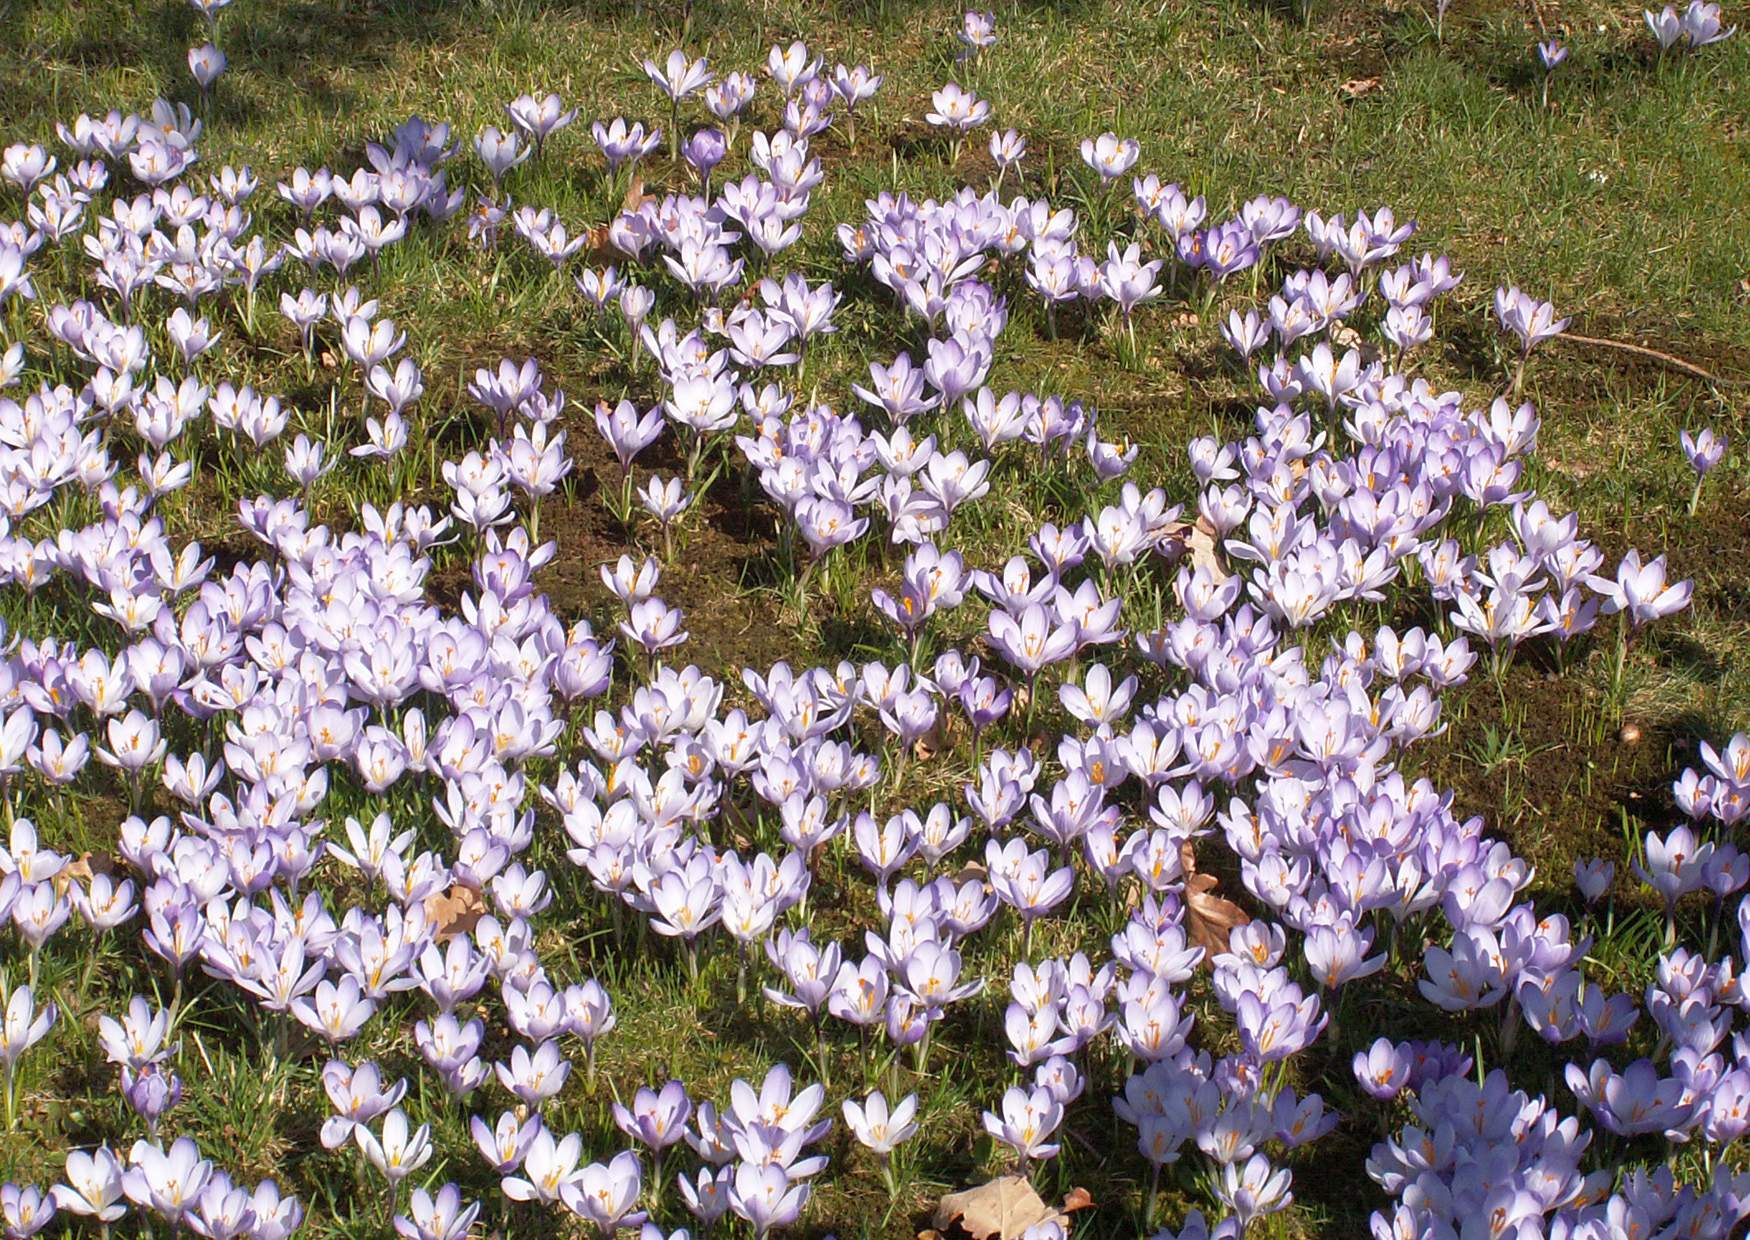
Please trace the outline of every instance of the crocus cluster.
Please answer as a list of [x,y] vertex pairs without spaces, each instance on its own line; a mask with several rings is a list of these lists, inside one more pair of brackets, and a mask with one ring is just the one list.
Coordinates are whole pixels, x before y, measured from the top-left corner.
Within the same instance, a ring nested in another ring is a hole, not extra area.
[[[67,1152],[59,1184],[0,1193],[7,1235],[32,1236],[59,1214],[215,1236],[283,1237],[305,1214],[272,1180],[245,1187],[174,1129],[185,1093],[207,1088],[187,1047],[190,997],[211,992],[245,1008],[277,1059],[299,1038],[320,1046],[321,1147],[386,1198],[381,1225],[416,1240],[466,1237],[486,1206],[428,1166],[606,1234],[688,1218],[702,1232],[733,1216],[762,1238],[808,1211],[837,1114],[897,1195],[901,1148],[929,1127],[931,1045],[989,1007],[1001,1080],[979,1081],[982,1131],[1020,1170],[1073,1155],[1070,1116],[1112,1105],[1156,1189],[1177,1164],[1198,1202],[1178,1236],[1234,1235],[1292,1204],[1295,1154],[1341,1122],[1325,1092],[1378,1108],[1383,1140],[1365,1168],[1390,1201],[1373,1219],[1378,1237],[1723,1235],[1750,1210],[1750,1187],[1719,1160],[1705,1185],[1611,1162],[1640,1138],[1724,1148],[1750,1127],[1750,1039],[1738,1029],[1750,943],[1749,860],[1727,837],[1750,803],[1750,741],[1739,735],[1673,786],[1687,822],[1645,835],[1629,870],[1663,906],[1667,947],[1638,999],[1590,962],[1596,921],[1535,906],[1532,866],[1407,760],[1487,650],[1497,679],[1523,646],[1584,659],[1600,616],[1618,615],[1617,676],[1632,633],[1687,606],[1692,588],[1631,548],[1616,566],[1530,484],[1540,415],[1517,397],[1527,356],[1567,322],[1515,287],[1494,297],[1518,361],[1501,395],[1442,390],[1412,367],[1459,275],[1388,208],[1329,216],[1265,194],[1212,224],[1207,202],[1148,172],[1132,180],[1138,216],[1107,236],[1044,194],[880,192],[836,231],[842,276],[790,258],[827,170],[811,143],[881,86],[867,66],[833,68],[798,41],[767,56],[775,125],[761,130],[755,79],[677,49],[640,67],[668,104],[672,150],[695,97],[717,123],[685,141],[686,186],[630,200],[598,231],[508,194],[579,116],[556,94],[520,96],[470,144],[419,116],[366,146],[358,169],[292,168],[258,204],[250,167],[197,175],[202,124],[185,105],[77,118],[57,130],[66,158],[21,142],[0,163],[23,219],[0,227],[0,308],[28,329],[1,360],[0,583],[26,614],[79,612],[90,627],[9,633],[0,656],[0,899],[28,980],[3,983],[7,1123],[60,1014],[37,977],[45,951],[120,951],[157,986],[94,1022],[139,1138]],[[447,437],[429,419],[419,327],[386,313],[381,255],[415,236],[493,243],[506,220],[540,270],[566,271],[605,348],[620,325],[634,391],[583,416],[533,356],[470,365]],[[1014,336],[1104,302],[1124,327],[1190,288],[1229,311],[1220,332],[1256,399],[1241,432],[1185,445],[1192,486],[1177,503],[1097,410],[1070,394],[1008,389],[1001,363]],[[687,664],[685,615],[657,594],[703,496],[735,485],[770,518],[795,601],[854,552],[884,566],[867,604],[880,636],[829,666]],[[598,1053],[619,1023],[611,993],[549,945],[584,918],[696,1000],[718,985],[800,1036],[816,1084],[782,1061],[720,1093],[662,1074],[597,1093]],[[1568,1045],[1569,1114],[1445,1043],[1378,1040],[1328,1072],[1355,990],[1386,974],[1432,1023],[1470,1021],[1508,1055],[1521,1031]],[[603,494],[633,549],[599,568],[606,608],[572,615],[536,583],[562,549],[541,537],[541,507],[567,501],[572,429],[600,436],[620,473]],[[901,307],[911,329],[843,387],[807,370],[858,296]],[[278,329],[352,418],[345,425],[243,379],[237,338]],[[114,867],[78,863],[58,829],[68,796],[112,794]],[[967,533],[1037,478],[1064,502],[989,561]],[[223,553],[192,538],[188,489],[213,461],[238,492]],[[659,148],[661,131],[618,117],[591,125],[608,185]],[[992,119],[992,104],[949,82],[925,119],[960,136]],[[1106,132],[1080,148],[1104,184],[1139,164],[1140,144]],[[482,1174],[438,1148],[441,1107],[464,1111]],[[407,1076],[359,1050],[367,1030],[408,1029]],[[996,45],[995,18],[969,12],[958,33],[969,61]],[[1695,47],[1725,36],[1700,0],[1680,24]],[[829,1072],[853,1044],[864,1072],[829,1106]],[[585,1154],[584,1105],[625,1139]],[[189,59],[204,94],[225,64],[213,46]],[[336,474],[419,500],[337,495]],[[1707,434],[1684,444],[1701,475],[1724,450]],[[1014,130],[991,140],[1003,171],[1026,149]],[[680,476],[635,475],[658,442]],[[1611,871],[1578,870],[1588,902],[1606,897]],[[257,292],[276,293],[282,324],[257,320]]]

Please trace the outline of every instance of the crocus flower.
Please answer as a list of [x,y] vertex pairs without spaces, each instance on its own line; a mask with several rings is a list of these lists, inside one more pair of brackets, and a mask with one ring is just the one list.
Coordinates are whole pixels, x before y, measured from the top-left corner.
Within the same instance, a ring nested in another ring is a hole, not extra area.
[[129,1154],[129,1165],[122,1177],[122,1188],[129,1200],[152,1211],[177,1227],[194,1208],[214,1171],[211,1161],[201,1157],[195,1141],[183,1136],[175,1141],[168,1152],[148,1140],[136,1142]]
[[1494,299],[1495,312],[1502,329],[1519,340],[1518,358],[1510,389],[1516,396],[1521,385],[1526,361],[1533,348],[1542,341],[1558,336],[1565,331],[1570,321],[1566,318],[1556,319],[1554,307],[1550,303],[1537,301],[1514,286],[1497,290]]
[[65,1182],[55,1185],[52,1191],[56,1207],[68,1213],[92,1218],[101,1225],[109,1225],[124,1216],[128,1208],[124,1193],[122,1164],[106,1145],[91,1151],[74,1150],[68,1154],[64,1172]]
[[989,152],[998,169],[998,186],[1009,169],[1017,165],[1026,156],[1027,146],[1026,139],[1013,129],[992,133],[989,145]]
[[685,1133],[685,1127],[693,1111],[693,1104],[681,1082],[669,1080],[659,1092],[643,1086],[638,1089],[630,1107],[615,1102],[611,1108],[615,1125],[629,1137],[659,1152],[681,1140]]
[[878,1090],[873,1092],[861,1103],[847,1098],[842,1107],[845,1122],[859,1142],[878,1155],[885,1157],[917,1131],[916,1115],[918,1102],[916,1095],[909,1095],[890,1110],[885,1096]]
[[[505,1195],[515,1201],[537,1201],[548,1203],[560,1201],[563,1195],[574,1190],[580,1174],[577,1165],[581,1152],[581,1137],[575,1132],[557,1140],[543,1125],[528,1144],[522,1163],[522,1174],[515,1176],[506,1176],[500,1185]],[[501,1129],[505,1121],[501,1118]]]
[[1631,548],[1620,563],[1613,578],[1589,574],[1587,584],[1603,598],[1603,611],[1607,614],[1624,613],[1635,628],[1680,611],[1687,606],[1693,593],[1693,582],[1687,580],[1673,584],[1667,584],[1664,556],[1643,563],[1639,551]]
[[986,1132],[997,1141],[1013,1150],[1023,1166],[1031,1160],[1048,1160],[1058,1153],[1060,1146],[1048,1141],[1063,1119],[1063,1108],[1049,1090],[1036,1087],[1030,1091],[1011,1086],[1002,1097],[1000,1114],[988,1111],[983,1113],[982,1122]]
[[1590,860],[1577,858],[1574,863],[1574,872],[1576,885],[1588,903],[1596,903],[1609,889],[1614,878],[1615,868],[1614,863],[1604,859],[1595,858]]
[[459,1188],[453,1183],[445,1183],[434,1196],[421,1187],[412,1189],[406,1216],[397,1215],[394,1220],[395,1232],[406,1240],[466,1240],[481,1209],[480,1202],[463,1202]]
[[1107,131],[1095,139],[1084,139],[1079,146],[1082,160],[1099,175],[1105,183],[1125,174],[1136,162],[1140,154],[1140,145],[1135,139],[1121,138]]
[[805,1182],[793,1184],[781,1165],[774,1163],[757,1164],[744,1161],[737,1166],[729,1193],[730,1208],[752,1226],[755,1235],[762,1239],[774,1229],[788,1226],[799,1217],[811,1194],[811,1186]]
[[[4,1062],[8,1081],[10,1082],[17,1062],[24,1052],[43,1039],[54,1026],[60,1013],[57,1005],[50,1003],[39,1008],[29,985],[21,984],[6,994],[3,1021],[0,1025],[0,1061]],[[11,1089],[9,1084],[8,1093],[10,1102]]]
[[925,120],[931,125],[965,132],[985,122],[989,117],[990,105],[962,88],[956,83],[951,82],[932,93],[932,110],[926,113]]
[[1702,484],[1707,474],[1723,459],[1727,445],[1725,437],[1717,434],[1709,427],[1692,436],[1688,429],[1680,433],[1680,443],[1686,459],[1696,476],[1696,482],[1690,498],[1689,511],[1692,516],[1698,508]]
[[494,126],[485,126],[475,140],[475,150],[490,175],[495,187],[499,186],[507,173],[527,160],[532,153],[531,148],[522,147],[515,133],[505,134]]
[[1074,650],[1076,634],[1073,626],[1054,625],[1045,609],[1037,604],[1028,605],[1017,617],[1003,610],[992,610],[988,622],[989,635],[998,652],[1032,681],[1043,667],[1066,657]]
[[722,131],[709,127],[696,130],[683,146],[682,153],[688,163],[697,173],[702,184],[708,186],[712,172],[723,160],[727,153],[727,144]]
[[222,51],[213,44],[209,43],[189,49],[187,58],[190,71],[203,93],[209,91],[214,83],[227,67],[227,59]]
[[968,10],[962,14],[961,28],[957,36],[971,55],[995,45],[998,37],[995,29],[996,19],[991,11]]
[[1293,1201],[1293,1194],[1287,1190],[1293,1176],[1287,1168],[1275,1169],[1264,1154],[1258,1152],[1247,1159],[1242,1169],[1237,1162],[1226,1164],[1222,1169],[1220,1194],[1233,1210],[1242,1233],[1254,1218],[1284,1209]]
[[533,141],[537,156],[543,148],[545,140],[553,133],[571,123],[578,114],[575,108],[566,110],[558,94],[550,93],[538,99],[531,95],[523,94],[504,107],[513,124]]
[[1683,32],[1689,39],[1691,50],[1697,50],[1730,37],[1736,32],[1737,26],[1722,27],[1721,6],[1708,0],[1691,0],[1684,12],[1681,23]]
[[58,1212],[52,1192],[47,1194],[33,1185],[22,1187],[9,1182],[0,1187],[0,1220],[4,1225],[4,1234],[11,1240],[27,1240],[48,1226]]
[[1407,1045],[1392,1043],[1389,1039],[1379,1038],[1364,1052],[1357,1052],[1352,1065],[1354,1074],[1364,1091],[1376,1099],[1387,1100],[1394,1098],[1408,1086],[1410,1075],[1410,1054]]
[[593,1223],[603,1236],[608,1236],[621,1227],[638,1227],[646,1217],[643,1212],[634,1210],[642,1190],[641,1165],[636,1155],[630,1151],[622,1151],[606,1165],[592,1163],[581,1169],[575,1178],[561,1188],[561,1199],[574,1213]]
[[124,1066],[121,1071],[121,1088],[124,1097],[134,1111],[146,1124],[149,1140],[155,1140],[159,1123],[165,1115],[182,1100],[182,1082],[176,1074],[156,1064],[147,1064],[137,1070]]
[[680,48],[670,51],[664,64],[660,66],[648,58],[641,63],[646,75],[672,99],[677,101],[701,90],[714,79],[704,58],[691,61]]
[[394,1186],[429,1160],[433,1151],[430,1138],[430,1126],[426,1124],[411,1129],[407,1116],[399,1107],[394,1107],[384,1118],[381,1138],[363,1124],[355,1126],[354,1135],[366,1158]]

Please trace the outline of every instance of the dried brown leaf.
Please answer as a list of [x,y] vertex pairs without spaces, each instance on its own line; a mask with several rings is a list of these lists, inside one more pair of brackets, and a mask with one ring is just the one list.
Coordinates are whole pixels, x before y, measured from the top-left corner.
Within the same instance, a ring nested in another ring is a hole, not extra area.
[[1204,964],[1208,966],[1213,957],[1228,951],[1230,931],[1235,927],[1249,924],[1249,916],[1238,905],[1214,892],[1219,881],[1212,875],[1188,872],[1186,880],[1186,922],[1191,942],[1205,949]]
[[601,258],[610,255],[616,251],[611,240],[610,225],[599,225],[587,229],[584,251],[593,258]]
[[1380,79],[1376,77],[1367,77],[1348,80],[1341,84],[1339,91],[1344,97],[1352,99],[1369,93],[1377,89],[1380,85]]
[[424,903],[424,911],[435,927],[435,940],[442,942],[472,931],[486,910],[480,893],[462,884],[454,884],[446,890],[427,897]]
[[974,1240],[989,1240],[992,1236],[1004,1240],[1017,1240],[1028,1228],[1049,1220],[1065,1221],[1063,1215],[1043,1201],[1025,1177],[1010,1174],[971,1189],[945,1196],[938,1205],[932,1220],[936,1228],[946,1230],[958,1222],[960,1229]]
[[1062,1212],[1068,1214],[1079,1210],[1093,1208],[1096,1203],[1087,1189],[1077,1186],[1067,1194],[1061,1207]]
[[1194,567],[1202,568],[1217,583],[1224,581],[1233,575],[1222,562],[1215,529],[1200,515],[1194,522],[1178,521],[1168,524],[1162,537],[1163,542],[1172,541],[1178,543],[1178,554],[1188,554]]
[[988,883],[988,871],[984,865],[975,861],[969,861],[962,866],[952,877],[954,883],[958,886],[974,881],[982,883]]
[[108,855],[85,852],[62,867],[53,878],[54,888],[59,895],[64,897],[74,882],[87,882],[95,875],[113,875],[117,873],[116,859]]
[[649,196],[645,195],[642,177],[635,171],[632,176],[622,203],[622,213],[636,213],[645,202],[650,200]]
[[1186,541],[1194,566],[1201,568],[1214,580],[1219,583],[1232,576],[1221,560],[1217,544],[1215,528],[1200,515],[1197,521],[1192,525]]

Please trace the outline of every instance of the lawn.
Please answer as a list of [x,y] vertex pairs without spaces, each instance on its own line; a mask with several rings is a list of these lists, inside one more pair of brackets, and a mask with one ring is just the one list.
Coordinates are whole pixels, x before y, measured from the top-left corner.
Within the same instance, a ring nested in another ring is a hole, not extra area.
[[[11,643],[0,733],[5,991],[59,1015],[35,1045],[9,1010],[3,1047],[11,1140],[0,1146],[0,1180],[66,1185],[68,1152],[188,1137],[224,1174],[297,1195],[302,1235],[389,1235],[391,1211],[452,1182],[481,1208],[472,1235],[587,1234],[590,1210],[558,1201],[513,1201],[472,1136],[502,1115],[580,1137],[581,1165],[642,1156],[639,1209],[699,1229],[679,1184],[704,1168],[786,1166],[809,1194],[793,1233],[898,1237],[936,1226],[942,1196],[1015,1169],[1015,1142],[991,1133],[1010,1087],[1055,1098],[1015,1046],[1033,973],[1056,960],[1060,1023],[1073,996],[1103,1008],[1100,1029],[1066,1050],[1080,1094],[1062,1107],[1056,1153],[1021,1163],[1075,1236],[1174,1235],[1193,1209],[1252,1237],[1367,1235],[1370,1216],[1394,1217],[1382,1150],[1504,1082],[1580,1119],[1591,1142],[1568,1159],[1520,1139],[1488,1185],[1546,1189],[1535,1231],[1458,1230],[1497,1204],[1448,1162],[1441,1232],[1404,1206],[1394,1235],[1543,1235],[1544,1214],[1578,1228],[1642,1208],[1656,1234],[1727,1235],[1631,1177],[1667,1165],[1706,1204],[1747,1164],[1723,1116],[1750,1103],[1750,1040],[1734,978],[1750,950],[1731,790],[1750,781],[1714,755],[1750,726],[1750,46],[1743,35],[1661,54],[1638,7],[1531,1],[1019,4],[995,12],[990,46],[971,48],[958,9],[907,3],[233,2],[215,26],[182,0],[0,0],[0,144],[40,143],[67,174],[80,158],[56,135],[80,113],[150,113],[156,98],[187,105],[200,160],[180,179],[202,195],[247,165],[261,187],[239,207],[266,256],[350,212],[289,201],[294,168],[338,179],[385,159],[414,116],[447,127],[456,214],[408,223],[343,277],[293,256],[247,291],[235,278],[186,302],[161,282],[125,299],[99,286],[113,204],[143,192],[124,158],[70,232],[26,260],[35,298],[8,292],[6,221],[25,218],[25,194],[0,181],[0,615]],[[1004,631],[1028,603],[965,586],[910,629],[883,613],[917,554],[870,481],[905,475],[894,417],[852,390],[976,337],[989,351],[966,392],[1058,397],[1081,430],[981,444],[958,394],[904,423],[990,485],[946,506],[930,542],[999,577],[1062,527],[1141,521],[1140,553],[1068,560],[1064,595],[1115,601],[1121,637],[1028,666]],[[1283,350],[1377,364],[1372,400],[1306,379],[1275,418],[1257,372],[1224,338],[1304,269],[1346,270],[1304,220],[1220,282],[1174,258],[1174,239],[1131,191],[1151,173],[1203,200],[1213,226],[1264,194],[1351,224],[1386,207],[1415,233],[1355,269],[1366,300]],[[669,146],[713,120],[697,94],[672,104],[642,65],[701,56],[758,84],[709,179],[713,203],[819,161],[796,241],[768,255],[745,238],[716,292],[687,288],[696,169]],[[1537,598],[1552,571],[1506,494],[1575,516],[1605,584],[1576,579],[1575,602],[1610,603],[1617,566],[1631,549],[1694,587],[1686,606],[1631,628],[1612,605],[1569,641],[1546,634],[1489,644],[1428,568],[1435,546],[1473,557],[1460,594]],[[1451,504],[1411,533],[1354,537],[1391,570],[1296,621],[1265,574],[1268,501],[1211,538],[1204,437],[1255,497],[1287,492],[1306,529],[1363,530],[1345,494],[1422,482],[1422,502]],[[1018,196],[1074,213],[1076,249],[1095,263],[1162,259],[1157,292],[1128,312],[1098,293],[1049,306],[979,213]],[[928,315],[912,312],[874,264],[847,258],[843,233],[965,194]],[[780,931],[888,959],[896,998],[871,1025],[788,1004]],[[882,77],[788,166],[769,48],[868,66]],[[372,1164],[389,1136],[370,1114],[363,1137],[338,1120],[333,1059],[407,1080],[399,1112],[431,1142],[405,1179]],[[613,1108],[677,1080],[742,1126],[743,1148],[710,1159],[708,1123],[680,1142],[633,1138]],[[1113,1102],[1157,1058],[1169,1093],[1215,1099],[1158,1170]],[[758,1144],[806,1130],[731,1100],[779,1064],[823,1086],[814,1174]],[[760,367],[745,336],[680,339],[831,283],[829,325]],[[497,184],[474,145],[508,103],[553,92],[577,114]],[[1429,339],[1403,351],[1386,342],[1384,271],[1442,255],[1463,280],[1428,303]],[[115,379],[55,308],[89,298],[153,359],[111,417],[93,394]],[[174,1021],[164,1050],[130,1067],[180,1089],[121,1085],[101,1021],[139,995]],[[368,1019],[327,1040],[262,978],[366,984]],[[751,385],[720,430],[691,430],[673,413],[707,352],[737,350],[727,365]],[[1472,1003],[1429,1001],[1429,978],[1467,946],[1538,941]],[[1440,471],[1530,403],[1535,436],[1502,452],[1517,480],[1455,489]],[[1163,654],[1194,573],[1236,597],[1201,619],[1234,667]],[[919,1128],[886,1159],[840,1113],[846,1098],[917,1096]],[[44,461],[43,424],[85,399],[78,427],[115,465],[114,488]],[[1578,986],[1646,1008],[1625,1039],[1550,1017],[1542,996]],[[1678,1098],[1664,1123],[1627,1124],[1587,1084],[1597,1063]],[[1054,837],[1055,798],[1106,783],[1093,803],[1134,843],[1105,873],[1088,824]],[[1382,627],[1452,642],[1469,627],[1473,667],[1388,670]],[[900,814],[971,817],[969,839],[883,866]],[[362,335],[321,315],[307,336],[280,309],[304,288],[377,303]],[[644,338],[578,281],[613,265],[656,295]],[[1270,1169],[1292,1170],[1292,1202],[1279,1209],[1213,1148],[1238,1125]],[[1410,1090],[1370,1090],[1351,1061],[1409,1041],[1447,1044],[1416,1064]],[[1377,954],[1377,970],[1335,986],[1308,962],[1314,925]],[[686,640],[660,649],[661,615],[602,570],[647,554]],[[285,424],[252,433],[208,411],[222,383],[278,396]],[[635,170],[608,168],[590,125],[622,117],[662,130]],[[209,1227],[131,1180],[117,1234]],[[945,651],[980,659],[1009,712],[975,729]],[[1303,1145],[1257,1117],[1289,1094],[1319,1095],[1335,1126]],[[816,508],[779,503],[785,456],[816,470],[809,436],[838,438]],[[623,401],[637,412],[671,403],[628,471],[598,421]],[[1072,884],[1033,918],[989,838]],[[1523,349],[1495,308],[1507,286],[1570,321]],[[406,392],[364,382],[368,361],[411,362],[405,447],[371,453]],[[1113,963],[1117,936],[1206,947],[1195,968]],[[581,250],[555,263],[518,232],[516,208],[552,210]],[[952,80],[990,105],[963,140],[926,119]],[[1207,727],[1280,741],[1270,759],[1193,759]],[[158,220],[164,281],[202,268],[196,228]],[[434,1067],[439,1011],[479,1020],[479,1053]],[[678,933],[665,884],[708,891],[723,924]],[[1416,909],[1350,906],[1344,884],[1427,883]],[[492,980],[444,1003],[444,951],[493,958]],[[994,816],[1004,760],[1029,754],[1037,803]],[[144,907],[118,926],[86,915],[100,885],[128,877]],[[869,532],[838,546],[810,522],[845,491]],[[563,475],[546,487],[461,485],[543,456]],[[747,408],[816,405],[862,421],[759,426]],[[1122,174],[1103,179],[1083,141],[1113,133],[1141,147]],[[550,1097],[512,1057],[550,1046],[571,1065]],[[1157,728],[1187,746],[1154,770],[1118,740]],[[615,1025],[587,1037],[574,1010],[592,979],[611,999]],[[92,669],[129,652],[125,700],[93,704]],[[991,902],[990,917],[963,932],[925,886]],[[1140,1051],[1147,1022],[1188,1017],[1190,1050]],[[668,221],[639,256],[617,253],[621,213]],[[53,779],[49,737],[104,750],[65,782]],[[1727,449],[1699,484],[1679,437],[1710,430]],[[1270,900],[1269,858],[1308,867],[1298,903]],[[829,732],[833,747],[795,713],[830,712],[855,681],[865,700]],[[748,725],[767,764],[736,771],[719,731]],[[207,91],[191,77],[188,50],[215,39],[228,64]],[[1291,1054],[1259,1049],[1260,1025],[1316,1021]],[[804,802],[844,828],[818,849],[796,843]],[[358,865],[373,819],[386,814],[393,862]],[[717,1229],[763,1234],[750,1185]],[[728,932],[737,883],[762,891],[746,934]],[[395,751],[410,769],[373,787],[362,753]],[[181,357],[179,306],[220,335]],[[1242,602],[1275,629],[1260,651],[1234,618]],[[1100,677],[1135,677],[1134,702],[1100,703]],[[1614,865],[1601,890],[1583,894],[1575,865]],[[1537,1159],[1573,1175],[1562,1193],[1534,1183]],[[1003,130],[1027,145],[1012,168],[988,148]],[[950,998],[916,984],[921,951]],[[1248,821],[1282,838],[1247,855]]]

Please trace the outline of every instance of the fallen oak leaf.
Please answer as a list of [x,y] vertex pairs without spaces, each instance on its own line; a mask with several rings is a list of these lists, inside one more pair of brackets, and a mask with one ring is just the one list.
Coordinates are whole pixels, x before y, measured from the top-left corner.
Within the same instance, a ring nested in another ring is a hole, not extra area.
[[1249,924],[1250,918],[1236,903],[1214,893],[1219,881],[1214,875],[1198,873],[1193,848],[1188,840],[1181,844],[1181,862],[1185,875],[1185,896],[1187,929],[1192,943],[1204,949],[1203,965],[1211,968],[1213,956],[1226,953],[1229,949],[1229,935],[1233,928]]
[[617,252],[611,238],[611,225],[598,225],[588,229],[586,234],[585,251],[594,258],[608,257]]
[[52,880],[57,896],[65,897],[74,881],[88,882],[96,875],[113,876],[118,872],[115,859],[106,854],[96,854],[88,851],[63,865]]
[[642,175],[634,170],[620,208],[624,214],[636,213],[646,202],[652,200],[644,192]]
[[1017,1240],[1031,1227],[1046,1221],[1065,1222],[1065,1216],[1045,1203],[1024,1176],[1011,1175],[1001,1177],[974,1188],[945,1196],[938,1205],[931,1222],[937,1229],[946,1230],[958,1222],[960,1229],[974,1240]]
[[1222,562],[1217,541],[1217,532],[1204,516],[1199,515],[1195,522],[1178,521],[1167,524],[1161,541],[1175,540],[1179,545],[1176,554],[1189,554],[1193,567],[1201,569],[1218,584],[1233,576]]
[[948,748],[945,721],[940,715],[935,724],[915,741],[913,747],[914,756],[921,761],[928,761]]
[[975,881],[988,887],[988,871],[984,865],[975,861],[969,861],[960,868],[951,878],[957,887]]
[[1186,539],[1194,567],[1201,568],[1218,584],[1232,576],[1221,560],[1217,545],[1215,528],[1201,514],[1193,525]]
[[[612,234],[612,222],[591,227],[587,231],[584,249],[594,259],[610,257],[620,252],[614,242]],[[642,176],[634,172],[621,205],[620,215],[636,214],[650,198],[644,194]]]
[[443,942],[472,931],[486,911],[481,895],[474,889],[458,883],[441,892],[434,893],[426,898],[423,905],[425,913],[435,928],[434,937],[436,941]]

